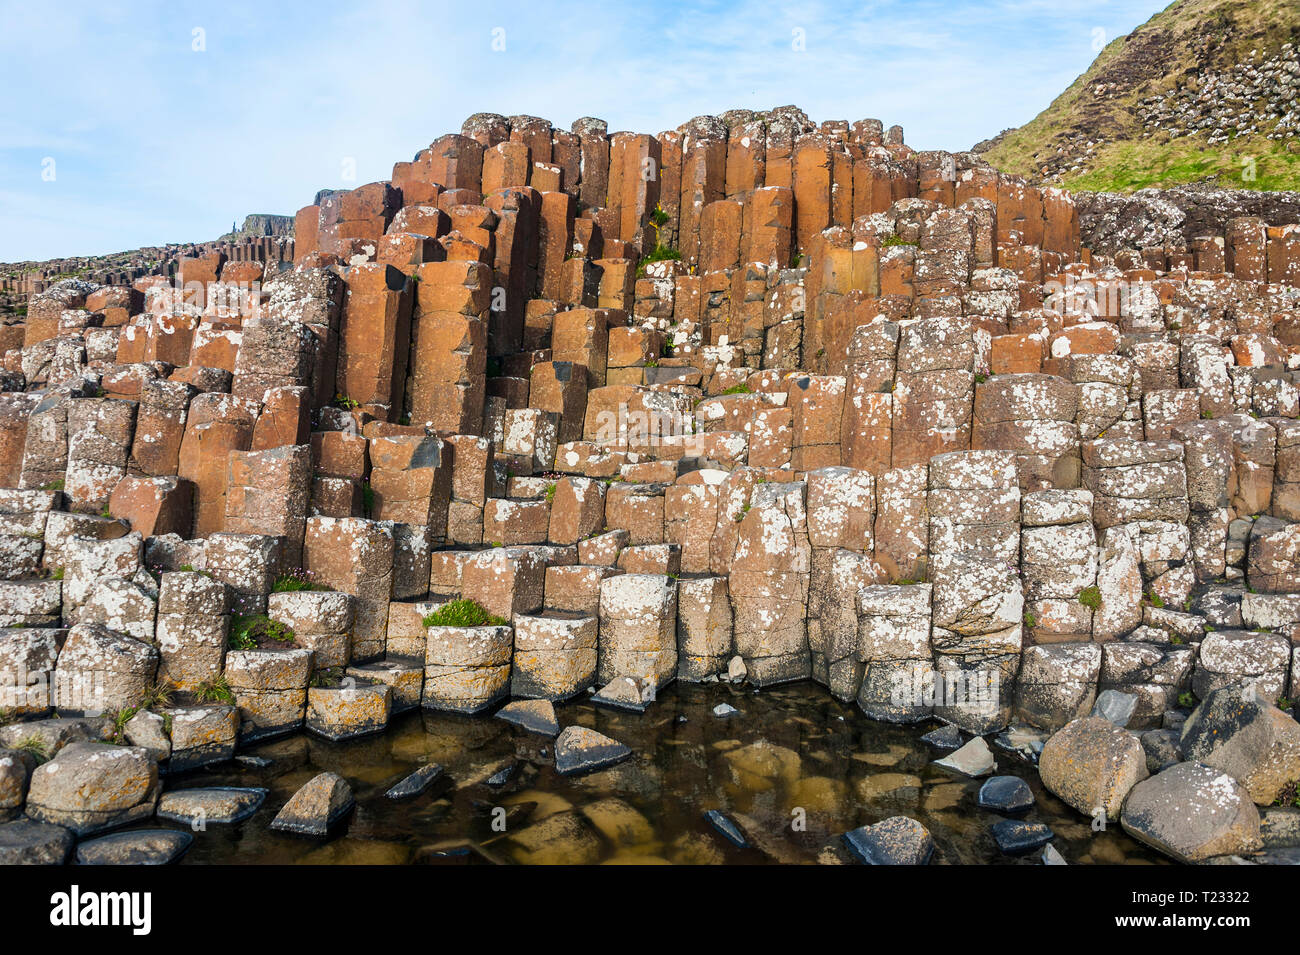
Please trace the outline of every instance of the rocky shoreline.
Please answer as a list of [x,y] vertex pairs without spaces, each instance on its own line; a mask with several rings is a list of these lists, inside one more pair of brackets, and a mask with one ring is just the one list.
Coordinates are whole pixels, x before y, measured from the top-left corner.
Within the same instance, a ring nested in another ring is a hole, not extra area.
[[[1055,827],[1111,827],[1177,862],[1290,860],[1300,741],[1291,703],[1300,687],[1300,227],[1235,215],[1183,243],[1089,249],[1073,196],[1001,174],[968,155],[913,150],[879,120],[813,122],[793,107],[699,118],[657,136],[618,132],[587,118],[564,131],[537,117],[477,114],[377,183],[321,195],[296,215],[293,242],[231,260],[217,247],[179,260],[174,274],[107,285],[68,279],[37,292],[0,327],[0,690],[0,854],[31,861],[165,859],[205,852],[203,835],[136,834],[149,819],[242,818],[239,827],[331,839],[358,804],[355,775],[337,762],[281,793],[254,777],[187,791],[184,775],[257,768],[260,748],[288,737],[360,753],[421,713],[505,742],[534,738],[527,774],[554,787],[633,776],[667,754],[631,720],[666,735],[661,698],[673,685],[772,695],[811,681],[848,707],[863,741],[904,726],[918,800],[954,772],[961,811],[1007,815],[971,836],[999,855],[1067,863],[1092,854],[1054,838]],[[960,858],[957,833],[931,832],[924,812],[874,804],[846,768],[803,775],[794,768],[825,762],[817,751],[738,737],[710,778],[787,815],[823,802],[821,861],[916,862]],[[994,769],[993,750],[1021,753],[1072,817],[1023,817],[1024,789]],[[408,763],[381,782],[426,812],[429,788],[468,781]],[[730,845],[760,834],[695,792],[690,819]],[[541,796],[504,820],[512,837],[547,822]],[[555,822],[588,847],[606,845],[576,808]],[[744,730],[736,699],[718,697],[710,719]],[[469,802],[491,816],[494,770]],[[624,720],[606,734],[592,712]]]

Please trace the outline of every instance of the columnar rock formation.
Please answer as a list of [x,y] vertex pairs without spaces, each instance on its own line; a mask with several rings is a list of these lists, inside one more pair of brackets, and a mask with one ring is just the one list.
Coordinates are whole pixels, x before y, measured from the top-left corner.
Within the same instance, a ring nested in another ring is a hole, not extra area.
[[[1088,713],[1100,689],[1123,689],[1141,701],[1132,726],[1157,727],[1181,696],[1248,680],[1272,699],[1300,691],[1300,386],[1300,230],[1242,217],[1188,249],[1094,254],[1082,247],[1073,199],[946,153],[914,151],[877,120],[813,124],[797,109],[703,117],[657,136],[615,132],[588,118],[563,131],[536,117],[478,114],[378,182],[324,196],[297,213],[292,262],[202,254],[180,260],[175,284],[159,276],[112,287],[65,280],[31,296],[25,317],[4,328],[0,437],[3,453],[0,675],[18,690],[2,705],[24,719],[152,704],[172,717],[171,759],[190,766],[245,741],[303,726],[335,739],[350,725],[313,673],[350,677],[373,690],[351,728],[370,731],[406,704],[475,713],[509,696],[560,700],[624,676],[643,689],[743,673],[757,686],[812,678],[874,719],[909,722],[936,716],[983,735],[1019,720],[1050,731]],[[149,697],[156,682],[188,691],[224,679],[234,702]],[[435,611],[465,597],[501,620],[449,626]],[[284,592],[294,578],[329,591]],[[26,677],[55,671],[44,691]]]

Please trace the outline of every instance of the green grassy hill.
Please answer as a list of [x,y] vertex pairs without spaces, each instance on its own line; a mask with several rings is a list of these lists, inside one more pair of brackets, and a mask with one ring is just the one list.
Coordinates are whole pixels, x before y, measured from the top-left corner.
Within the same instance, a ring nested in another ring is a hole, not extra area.
[[1295,126],[1300,106],[1300,60],[1300,0],[1178,0],[1132,32],[1107,44],[1089,69],[1032,121],[977,147],[999,169],[1078,190],[1121,191],[1214,179],[1219,186],[1268,190],[1300,188],[1300,130]]

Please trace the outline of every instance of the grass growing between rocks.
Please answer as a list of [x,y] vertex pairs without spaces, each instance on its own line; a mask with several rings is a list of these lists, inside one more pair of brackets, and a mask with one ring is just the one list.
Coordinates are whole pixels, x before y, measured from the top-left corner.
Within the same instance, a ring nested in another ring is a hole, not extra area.
[[29,754],[39,765],[47,762],[51,757],[48,745],[40,736],[34,734],[23,738],[14,745],[14,749]]
[[1097,586],[1091,586],[1083,589],[1078,595],[1077,598],[1080,604],[1095,612],[1100,609],[1102,602],[1101,592]]
[[472,599],[458,599],[444,604],[432,613],[424,616],[422,620],[423,626],[458,627],[501,626],[508,624],[504,618],[490,614],[486,609]]
[[126,725],[139,711],[137,707],[128,707],[117,711],[111,715],[113,726],[113,734],[109,742],[118,745],[123,745],[127,742],[125,732]]
[[887,247],[910,246],[914,247],[919,246],[917,242],[906,240],[895,234],[892,234],[881,242],[882,247],[889,248]]
[[1273,805],[1280,807],[1289,807],[1300,808],[1300,782],[1293,780],[1285,785]]
[[310,686],[314,688],[336,688],[341,685],[345,675],[344,669],[340,666],[336,666],[318,670],[312,675]]
[[192,695],[195,701],[201,704],[212,703],[235,704],[235,697],[224,675],[218,675],[196,684],[192,690]]
[[669,215],[658,203],[650,215],[650,224],[655,233],[655,246],[653,250],[639,261],[635,275],[640,278],[645,276],[647,266],[656,262],[665,261],[680,261],[681,253],[677,249],[663,244],[661,232],[662,228],[669,220]]
[[637,277],[645,277],[647,265],[662,261],[678,261],[682,258],[680,251],[674,248],[663,246],[658,246],[647,255],[642,258],[638,264]]
[[295,634],[291,628],[262,614],[236,615],[232,617],[228,641],[228,648],[234,650],[252,650],[278,646],[283,647],[294,642]]
[[173,691],[171,687],[160,684],[153,684],[147,688],[139,704],[139,709],[156,709],[168,706],[172,702]]
[[295,569],[278,578],[273,585],[272,592],[277,593],[311,591],[330,591],[332,588],[316,580],[311,572],[300,569]]

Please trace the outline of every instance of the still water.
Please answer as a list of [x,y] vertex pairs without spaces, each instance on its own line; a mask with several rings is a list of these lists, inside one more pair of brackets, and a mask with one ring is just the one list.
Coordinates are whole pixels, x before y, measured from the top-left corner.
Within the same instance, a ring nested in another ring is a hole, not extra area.
[[[1038,864],[1039,851],[1019,860],[1000,855],[988,828],[1002,816],[975,807],[979,783],[932,765],[938,754],[919,739],[934,726],[898,727],[872,722],[811,682],[755,692],[725,685],[674,685],[642,716],[579,703],[556,707],[560,724],[589,726],[630,746],[636,755],[620,765],[578,778],[558,777],[551,764],[551,740],[524,732],[500,720],[414,712],[397,717],[384,734],[337,744],[299,735],[247,749],[272,762],[261,768],[232,763],[168,779],[168,789],[216,785],[261,786],[271,790],[258,814],[235,826],[211,825],[197,836],[183,864],[640,863],[812,863],[838,845],[841,832],[897,814],[911,815],[928,827],[936,842],[935,863]],[[1071,864],[1159,862],[1158,857],[1114,826],[1095,834],[1086,820],[1044,790],[1031,766],[998,751],[998,772],[1022,776],[1038,800],[1025,819],[1046,823],[1057,834],[1053,844]],[[358,808],[331,841],[314,841],[274,833],[267,826],[298,787],[326,769],[338,773],[352,784]],[[421,797],[397,803],[385,798],[386,789],[427,761],[446,768],[441,782]],[[702,816],[707,809],[722,809],[741,826],[753,847],[734,848]],[[726,719],[713,716],[712,708],[727,701],[741,712]],[[488,778],[513,767],[505,783],[491,786]]]

